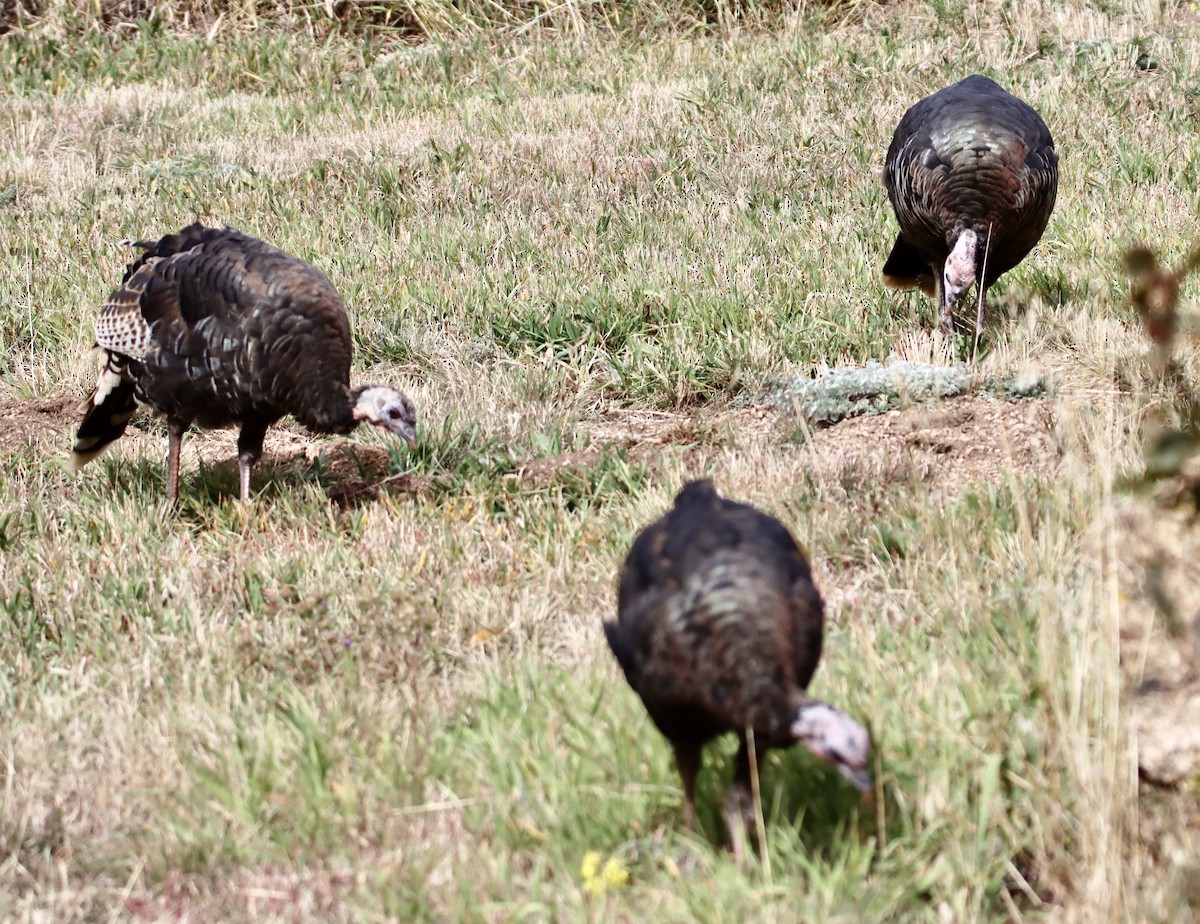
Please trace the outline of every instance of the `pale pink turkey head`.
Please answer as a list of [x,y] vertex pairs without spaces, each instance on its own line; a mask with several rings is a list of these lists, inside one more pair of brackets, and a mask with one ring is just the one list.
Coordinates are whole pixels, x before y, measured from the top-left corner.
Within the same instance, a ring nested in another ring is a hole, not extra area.
[[975,231],[968,228],[960,233],[950,254],[946,260],[943,273],[943,306],[953,306],[961,296],[976,280],[976,254],[978,243],[978,237]]
[[817,757],[831,764],[853,785],[862,792],[869,792],[872,787],[871,773],[868,765],[870,754],[870,735],[864,727],[841,711],[824,703],[809,701],[800,706],[790,729],[793,738],[804,745]]
[[416,444],[416,413],[414,404],[406,394],[389,386],[367,386],[359,392],[353,414],[355,420],[366,422],[400,436],[411,445]]

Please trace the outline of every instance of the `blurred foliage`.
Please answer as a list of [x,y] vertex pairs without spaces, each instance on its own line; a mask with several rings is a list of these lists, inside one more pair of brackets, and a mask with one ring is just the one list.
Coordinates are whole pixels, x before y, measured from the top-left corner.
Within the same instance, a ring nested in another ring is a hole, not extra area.
[[1160,375],[1178,383],[1183,400],[1178,423],[1161,429],[1147,440],[1144,473],[1134,484],[1135,488],[1161,486],[1164,500],[1173,505],[1189,501],[1200,511],[1200,400],[1182,376],[1174,354],[1180,338],[1193,340],[1200,336],[1200,327],[1194,317],[1180,316],[1179,308],[1180,292],[1185,279],[1200,266],[1200,247],[1193,250],[1178,270],[1163,264],[1155,252],[1145,247],[1134,247],[1125,254],[1125,264],[1132,280],[1130,302],[1142,320],[1146,334],[1155,345],[1157,369]]

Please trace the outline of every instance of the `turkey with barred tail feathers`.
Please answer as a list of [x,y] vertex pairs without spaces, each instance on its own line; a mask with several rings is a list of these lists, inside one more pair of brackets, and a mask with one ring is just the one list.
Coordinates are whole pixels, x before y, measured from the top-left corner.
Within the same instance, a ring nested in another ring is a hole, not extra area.
[[177,502],[182,434],[194,423],[205,428],[239,425],[238,460],[241,500],[249,501],[251,469],[260,457],[267,429],[288,413],[316,434],[345,434],[364,421],[394,433],[412,444],[416,440],[414,403],[402,392],[385,384],[350,388],[351,334],[345,308],[334,286],[319,270],[300,259],[237,230],[210,228],[197,223],[158,240],[132,243],[144,252],[128,266],[122,282],[103,306],[96,321],[96,341],[105,361],[78,430],[71,462],[75,471],[96,457],[121,436],[139,404],[165,415],[169,433],[167,489],[169,503]]
[[896,129],[886,157],[883,180],[901,230],[882,271],[886,282],[894,288],[918,288],[939,299],[942,329],[953,332],[953,310],[962,293],[978,282],[977,334],[982,329],[987,289],[1004,273],[1018,265],[1041,238],[1055,205],[1058,180],[1058,159],[1051,134],[1042,118],[1033,108],[984,76],[974,75],[920,100],[906,112]]
[[782,523],[750,506],[720,497],[708,481],[689,482],[676,497],[674,507],[635,539],[620,576],[617,620],[603,624],[607,640],[631,687],[638,693],[654,723],[672,745],[683,785],[685,826],[694,827],[694,789],[704,743],[731,730],[741,741],[726,812],[733,851],[740,858],[752,812],[752,753],[759,761],[766,751],[800,742],[864,793],[871,790],[869,734],[860,724],[836,708],[808,697],[806,690],[821,658],[824,608],[804,553]]

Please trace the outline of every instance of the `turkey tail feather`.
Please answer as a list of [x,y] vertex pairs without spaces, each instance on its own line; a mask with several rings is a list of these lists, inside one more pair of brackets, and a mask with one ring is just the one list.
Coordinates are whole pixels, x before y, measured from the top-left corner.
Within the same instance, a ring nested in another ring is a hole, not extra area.
[[94,391],[82,408],[85,415],[77,431],[70,463],[71,470],[75,472],[100,455],[123,434],[129,421],[137,409],[134,382],[123,365],[110,353]]

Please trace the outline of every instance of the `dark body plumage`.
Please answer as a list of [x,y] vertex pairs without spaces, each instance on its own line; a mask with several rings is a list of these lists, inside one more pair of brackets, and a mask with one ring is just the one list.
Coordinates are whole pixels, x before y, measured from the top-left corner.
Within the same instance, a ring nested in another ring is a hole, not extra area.
[[[1058,159],[1049,130],[1037,111],[984,76],[972,75],[921,100],[906,112],[896,129],[886,157],[883,179],[901,230],[882,271],[889,284],[901,288],[919,287],[929,295],[939,295],[943,328],[952,329],[952,308],[962,292],[977,280],[980,287],[980,326],[987,288],[1028,254],[1043,234],[1055,204],[1058,178]],[[945,281],[947,262],[958,243],[961,247],[957,259],[951,261],[950,284]],[[978,243],[959,242],[965,229],[974,232]]]
[[[205,428],[240,425],[238,444],[242,498],[248,498],[250,468],[260,455],[266,430],[288,413],[315,433],[345,434],[365,420],[413,439],[415,412],[406,396],[385,386],[351,389],[349,383],[352,347],[350,327],[342,301],[328,278],[308,263],[237,230],[209,228],[197,223],[157,241],[134,243],[144,252],[127,267],[122,283],[104,305],[96,323],[97,343],[105,352],[105,366],[78,432],[73,463],[78,468],[97,455],[122,434],[138,402],[166,416],[171,438],[168,475],[170,499],[177,495],[179,445],[183,433],[194,423]],[[364,393],[371,393],[372,402],[362,402]]]
[[750,807],[750,762],[745,730],[752,729],[756,753],[794,743],[798,712],[816,704],[804,692],[818,665],[822,650],[823,606],[804,553],[781,522],[749,506],[720,497],[708,482],[686,484],[668,513],[643,531],[633,543],[620,577],[617,621],[604,624],[607,640],[633,689],[638,693],[655,725],[672,742],[685,789],[685,819],[692,826],[694,782],[705,742],[729,730],[743,737],[734,778],[730,831],[738,850],[740,829]]

